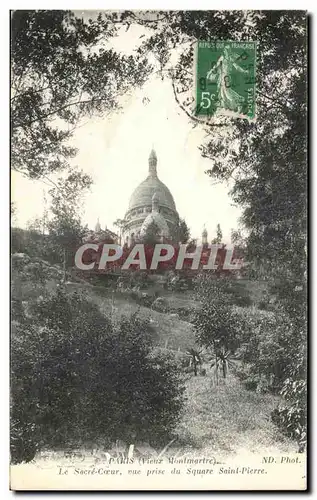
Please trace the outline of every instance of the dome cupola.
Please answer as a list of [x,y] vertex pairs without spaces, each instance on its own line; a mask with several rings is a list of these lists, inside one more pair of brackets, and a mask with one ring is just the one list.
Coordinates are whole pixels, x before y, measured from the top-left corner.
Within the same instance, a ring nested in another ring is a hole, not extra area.
[[174,229],[178,226],[179,218],[173,197],[167,186],[159,179],[157,172],[157,164],[158,162],[156,152],[152,148],[148,160],[148,174],[144,181],[139,184],[133,192],[130,199],[128,209],[125,215],[125,220],[124,237],[130,239],[134,237],[137,239],[145,234],[150,225],[154,222],[158,227],[161,237],[167,237],[174,234]]
[[152,223],[156,225],[158,230],[161,237],[169,237],[169,229],[167,224],[164,218],[159,212],[159,197],[155,191],[152,198],[152,211],[145,219],[142,225],[141,230],[141,236],[144,236],[146,234],[148,229]]
[[154,192],[158,195],[160,202],[160,206],[165,207],[175,212],[176,212],[175,202],[171,193],[165,184],[159,180],[157,173],[157,156],[153,148],[149,157],[149,173],[147,177],[134,191],[131,196],[128,211],[144,206],[152,207],[152,199]]
[[152,176],[157,176],[157,158],[156,153],[154,149],[152,149],[150,154],[148,162],[149,162],[149,175]]
[[99,217],[98,216],[97,222],[95,226],[95,232],[98,233],[101,231],[101,226],[99,221]]
[[203,244],[207,244],[208,240],[208,234],[206,229],[204,225],[204,227],[202,233],[202,242]]

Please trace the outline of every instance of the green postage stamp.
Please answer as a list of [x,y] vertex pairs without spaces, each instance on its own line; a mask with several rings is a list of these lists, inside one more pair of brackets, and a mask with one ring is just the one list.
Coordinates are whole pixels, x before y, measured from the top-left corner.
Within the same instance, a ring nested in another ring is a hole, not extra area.
[[250,41],[199,41],[197,44],[196,63],[196,103],[195,110],[197,115],[203,116],[226,115],[244,118],[251,120],[255,119],[255,94],[256,72],[256,42]]

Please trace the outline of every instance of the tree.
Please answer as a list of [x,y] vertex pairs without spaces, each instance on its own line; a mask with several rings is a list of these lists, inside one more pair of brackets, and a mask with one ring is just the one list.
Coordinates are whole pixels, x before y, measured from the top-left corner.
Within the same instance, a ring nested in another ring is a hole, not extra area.
[[118,98],[132,88],[142,84],[148,74],[149,66],[145,58],[141,56],[122,56],[107,46],[109,39],[117,34],[117,21],[121,14],[111,13],[104,15],[100,13],[96,19],[85,21],[70,11],[62,10],[17,10],[12,13],[11,24],[11,68],[11,156],[12,168],[33,179],[43,178],[52,173],[60,171],[68,167],[68,160],[76,154],[76,150],[67,144],[82,117],[113,110],[119,107]]
[[60,178],[57,182],[55,187],[49,191],[51,198],[51,214],[54,216],[47,223],[49,234],[49,240],[53,246],[57,246],[63,263],[64,275],[64,282],[66,279],[66,271],[68,266],[74,264],[74,256],[78,246],[82,243],[82,239],[87,230],[82,226],[79,213],[79,209],[81,202],[83,192],[90,187],[91,181],[89,176],[74,170],[64,179]]
[[214,358],[213,366],[215,367],[217,380],[218,383],[218,369],[221,365],[224,379],[227,375],[228,367],[232,360],[230,358],[236,351],[239,346],[239,325],[233,316],[232,311],[232,301],[230,296],[225,292],[226,286],[225,281],[217,280],[208,275],[204,276],[199,275],[196,279],[196,289],[197,297],[201,305],[199,309],[195,311],[193,323],[198,344],[211,351]]
[[123,440],[129,445],[139,441],[149,442],[153,446],[165,444],[177,424],[183,401],[183,385],[177,366],[171,356],[153,351],[151,343],[153,332],[150,325],[136,315],[121,317],[119,321],[103,315],[97,306],[84,295],[78,293],[70,294],[62,286],[56,293],[43,297],[41,301],[30,304],[28,317],[16,323],[12,336],[11,380],[12,392],[11,423],[12,427],[11,456],[14,463],[32,460],[36,451],[45,448],[54,449],[62,447],[75,448],[94,442],[101,442],[110,448],[117,439]]
[[10,212],[11,226],[16,220],[16,205],[15,203],[11,201],[10,204]]
[[126,224],[126,220],[124,219],[115,219],[117,220],[113,222],[113,225],[119,229],[120,233],[119,234],[120,242],[122,245],[122,233]]
[[222,241],[222,232],[219,222],[217,225],[216,239],[215,237],[212,241],[212,244],[220,244]]
[[144,244],[153,245],[159,242],[160,242],[161,237],[160,236],[160,229],[157,224],[153,221],[148,225],[148,226],[145,233],[143,237],[143,242]]
[[197,377],[197,369],[198,365],[202,365],[202,350],[198,350],[193,348],[191,348],[186,351],[186,355],[188,356],[189,362],[189,367],[193,367],[195,377],[196,375]]
[[176,242],[176,243],[180,243],[179,242],[183,244],[188,243],[188,242],[190,238],[190,230],[187,225],[186,221],[184,219],[180,218],[176,227],[172,235],[172,240]]
[[232,352],[225,350],[224,346],[218,347],[213,351],[213,360],[210,366],[211,369],[214,368],[217,384],[219,380],[219,370],[223,371],[222,372],[223,378],[225,380],[229,371],[229,368],[236,368],[236,359]]
[[244,238],[240,229],[232,229],[231,232],[231,244],[241,248],[245,247],[245,238]]

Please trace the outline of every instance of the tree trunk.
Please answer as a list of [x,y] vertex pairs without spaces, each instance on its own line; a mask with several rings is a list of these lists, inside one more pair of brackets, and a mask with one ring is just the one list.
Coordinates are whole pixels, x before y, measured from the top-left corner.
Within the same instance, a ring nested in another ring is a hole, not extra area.
[[227,362],[223,361],[223,376],[225,380],[226,378],[226,363]]
[[67,282],[66,281],[66,248],[64,248],[63,253],[63,283]]

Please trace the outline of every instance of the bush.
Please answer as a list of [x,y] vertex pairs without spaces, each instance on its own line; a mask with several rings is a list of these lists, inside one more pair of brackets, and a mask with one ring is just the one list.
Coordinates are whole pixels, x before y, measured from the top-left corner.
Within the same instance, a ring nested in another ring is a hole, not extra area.
[[224,292],[229,295],[233,304],[240,307],[248,307],[252,305],[252,300],[248,289],[245,283],[241,282],[236,279],[231,279],[227,278],[224,282]]
[[280,428],[283,433],[296,440],[299,446],[299,453],[305,450],[307,439],[306,429],[307,425],[307,378],[306,361],[307,357],[306,346],[303,342],[293,353],[292,363],[289,368],[289,376],[284,382],[280,392],[283,397],[283,402],[272,413],[272,419],[276,425]]
[[130,292],[129,293],[129,297],[135,301],[138,305],[145,307],[151,307],[151,306],[155,299],[155,297],[150,295],[145,292],[136,291],[132,291]]
[[255,310],[250,310],[243,315],[243,333],[242,345],[239,350],[240,359],[243,363],[238,370],[237,374],[244,384],[246,388],[263,392],[269,391],[281,395],[283,399],[278,408],[273,411],[272,419],[282,432],[292,438],[297,440],[300,450],[304,450],[306,437],[307,390],[306,383],[306,362],[307,356],[304,324],[296,324],[282,308],[276,313]]
[[48,262],[40,258],[36,257],[30,258],[27,254],[19,253],[14,253],[11,258],[12,272],[14,273],[14,277],[24,282],[40,284],[44,285],[46,281],[50,279],[59,280],[63,279],[63,271],[56,265],[52,265]]
[[37,230],[31,229],[12,228],[11,233],[11,253],[21,253],[26,254],[30,257],[37,257],[45,260],[51,263],[62,263],[62,257],[60,249],[55,246],[48,236],[43,234]]
[[307,409],[307,385],[306,380],[295,380],[287,379],[281,392],[286,401],[277,408],[271,413],[272,420],[281,430],[285,434],[298,442],[300,452],[303,452],[306,446],[307,437],[306,435],[307,415],[306,417]]
[[149,280],[148,273],[145,271],[141,271],[137,270],[132,272],[131,272],[129,280],[130,281],[129,286],[132,288],[136,286],[139,286],[141,290],[142,289],[147,288],[149,284]]
[[134,315],[115,323],[109,318],[101,314],[98,308],[79,293],[69,294],[61,288],[58,292],[35,303],[31,306],[32,317],[21,323],[15,322],[15,330],[12,335],[11,383],[12,391],[12,408],[11,412],[12,430],[11,452],[13,462],[29,461],[37,449],[48,448],[70,447],[101,439],[109,445],[118,438],[132,444],[137,441],[146,441],[154,444],[165,443],[177,422],[182,403],[183,389],[176,364],[170,359],[160,353],[152,353],[150,338],[154,335],[149,324]]
[[242,325],[240,329],[243,333],[241,339],[241,345],[238,352],[241,360],[243,364],[240,370],[240,378],[244,380],[246,384],[253,385],[257,380],[256,389],[260,384],[265,389],[276,393],[282,390],[284,382],[290,375],[290,369],[293,363],[295,353],[300,351],[300,345],[293,324],[283,312],[277,313],[267,312],[256,309],[251,309],[241,314],[236,313],[240,318]]
[[168,303],[166,299],[162,297],[157,297],[153,302],[151,308],[159,312],[165,313],[169,311]]
[[187,307],[179,307],[181,308],[177,308],[176,311],[179,315],[179,316],[182,320],[189,321],[194,317],[195,311],[193,313],[193,308]]

